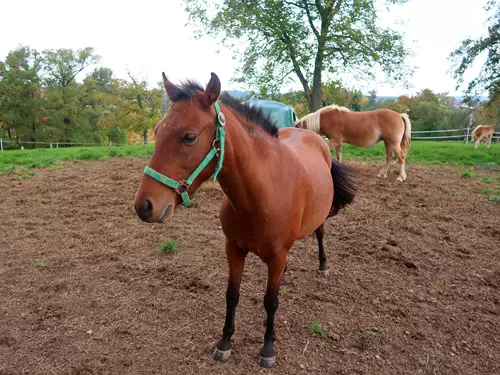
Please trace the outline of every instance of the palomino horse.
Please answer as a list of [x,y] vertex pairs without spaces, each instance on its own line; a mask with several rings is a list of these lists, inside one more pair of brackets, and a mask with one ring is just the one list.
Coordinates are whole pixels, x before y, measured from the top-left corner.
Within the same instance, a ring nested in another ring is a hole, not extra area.
[[392,159],[392,150],[396,155],[401,169],[397,181],[406,181],[405,159],[410,147],[411,133],[411,125],[408,115],[398,113],[389,109],[378,109],[373,111],[359,112],[351,112],[348,108],[331,105],[309,114],[296,121],[295,126],[299,128],[303,128],[312,130],[327,137],[331,149],[336,148],[337,160],[342,161],[342,141],[360,147],[369,147],[383,140],[385,145],[386,153],[386,162],[378,176],[386,178],[389,165]]
[[490,147],[494,132],[494,127],[490,125],[479,125],[472,131],[471,142],[473,142],[477,137],[477,141],[475,143],[475,148],[477,148],[483,138],[485,139],[485,145],[488,149]]
[[225,249],[229,270],[226,298],[226,316],[222,336],[214,348],[213,359],[220,361],[228,360],[232,348],[231,339],[234,332],[235,311],[239,300],[239,292],[247,252],[255,253],[267,266],[268,276],[264,305],[267,315],[266,329],[259,364],[264,367],[272,367],[276,360],[274,348],[274,320],[278,305],[278,294],[286,263],[287,254],[296,240],[316,232],[319,248],[319,271],[324,275],[328,273],[323,245],[323,223],[327,218],[336,214],[339,209],[353,200],[355,191],[348,168],[333,161],[327,145],[320,136],[312,132],[294,128],[278,129],[273,122],[259,110],[242,104],[224,92],[219,99],[221,84],[218,77],[213,73],[205,89],[191,81],[177,87],[163,75],[163,81],[167,95],[173,104],[155,128],[156,140],[153,155],[145,169],[135,199],[135,209],[139,217],[145,222],[159,222],[172,216],[175,207],[182,203],[190,205],[190,196],[207,179],[217,180],[225,193],[220,210],[221,227],[226,237]]

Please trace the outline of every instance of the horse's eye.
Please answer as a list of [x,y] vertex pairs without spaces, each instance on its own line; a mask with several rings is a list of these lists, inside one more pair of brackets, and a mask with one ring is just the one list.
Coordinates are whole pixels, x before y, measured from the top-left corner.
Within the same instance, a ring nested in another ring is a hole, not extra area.
[[195,134],[187,133],[189,134],[186,134],[182,137],[181,142],[184,143],[189,144],[193,143],[196,139],[197,138]]

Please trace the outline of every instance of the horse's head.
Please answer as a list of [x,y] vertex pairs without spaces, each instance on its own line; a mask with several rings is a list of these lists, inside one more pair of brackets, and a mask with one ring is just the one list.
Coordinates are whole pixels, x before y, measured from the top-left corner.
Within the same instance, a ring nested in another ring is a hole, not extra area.
[[[189,196],[205,181],[213,174],[217,158],[215,152],[215,139],[219,134],[220,120],[218,123],[214,105],[220,94],[221,84],[219,79],[213,72],[210,81],[204,90],[196,85],[189,83],[181,87],[175,85],[169,81],[163,72],[163,81],[166,93],[173,104],[155,128],[155,142],[154,153],[146,168],[135,197],[135,209],[141,220],[148,222],[158,222],[171,217],[176,206],[182,202],[189,204]],[[199,167],[211,151],[213,157],[200,172],[198,167]],[[201,173],[196,175],[195,170]]]

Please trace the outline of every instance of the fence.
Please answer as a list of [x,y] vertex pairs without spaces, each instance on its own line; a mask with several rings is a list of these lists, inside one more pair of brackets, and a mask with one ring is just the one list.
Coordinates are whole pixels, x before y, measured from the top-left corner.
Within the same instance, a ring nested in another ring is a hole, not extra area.
[[[412,131],[412,140],[463,140],[466,144],[471,138],[472,128],[463,128],[461,129],[434,130],[418,131]],[[4,144],[13,143],[21,145],[23,144],[36,145],[40,145],[51,148],[79,146],[106,146],[110,147],[115,146],[126,146],[131,144],[117,144],[110,141],[109,144],[95,143],[62,142],[35,142],[23,141],[19,142],[0,138],[0,151],[4,151]],[[418,134],[454,133],[452,132],[462,132],[463,134],[452,135],[426,136],[418,136]],[[492,141],[498,142],[500,139],[500,132],[494,132]],[[135,145],[143,143],[135,142]],[[417,137],[413,135],[417,133]],[[154,143],[154,141],[150,141],[150,143]]]
[[[454,129],[438,130],[416,131],[412,131],[412,140],[463,140],[466,144],[470,141],[473,128],[464,128],[460,129]],[[494,132],[493,136],[492,141],[498,142],[500,139],[500,132]],[[434,136],[433,134],[440,133],[454,133],[460,132],[464,134],[448,135],[440,135]],[[430,136],[418,136],[419,134],[431,134]],[[413,136],[416,134],[417,136]]]
[[[52,148],[66,147],[81,146],[99,146],[103,147],[122,146],[129,146],[132,144],[125,144],[109,142],[109,144],[97,143],[73,142],[48,142],[26,141],[20,141],[6,140],[0,137],[0,151],[4,151],[4,147],[8,144],[12,144],[21,145],[25,144],[28,145],[39,145],[43,147]],[[135,142],[133,145],[144,144],[141,142]],[[154,141],[150,141],[150,143],[154,143]],[[23,146],[20,147],[23,149]]]

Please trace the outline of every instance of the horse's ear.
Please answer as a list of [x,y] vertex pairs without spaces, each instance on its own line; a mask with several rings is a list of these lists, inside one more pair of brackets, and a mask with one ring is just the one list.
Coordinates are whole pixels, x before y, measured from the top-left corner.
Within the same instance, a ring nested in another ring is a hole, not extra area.
[[175,93],[178,89],[176,85],[169,81],[164,72],[162,72],[162,77],[165,90],[166,93],[169,98],[173,97]]
[[214,104],[215,102],[219,97],[221,89],[221,84],[220,80],[216,74],[212,72],[211,74],[211,78],[209,82],[206,87],[204,94],[203,101],[206,106],[210,106]]

